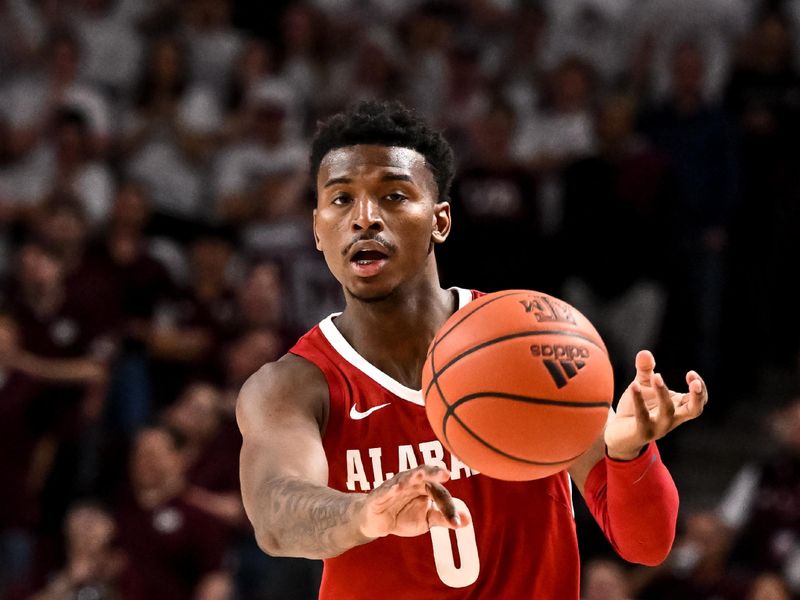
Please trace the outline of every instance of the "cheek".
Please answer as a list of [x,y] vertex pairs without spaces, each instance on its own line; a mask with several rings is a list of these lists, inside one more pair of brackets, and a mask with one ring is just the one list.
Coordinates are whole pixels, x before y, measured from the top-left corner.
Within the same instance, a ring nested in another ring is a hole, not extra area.
[[424,248],[426,251],[431,242],[432,233],[435,228],[435,218],[431,215],[427,213],[413,220],[413,222],[407,223],[405,239],[414,240],[414,247]]
[[315,233],[321,249],[330,247],[341,241],[341,236],[348,231],[348,224],[346,219],[335,219],[327,217],[324,213],[318,213],[315,222]]

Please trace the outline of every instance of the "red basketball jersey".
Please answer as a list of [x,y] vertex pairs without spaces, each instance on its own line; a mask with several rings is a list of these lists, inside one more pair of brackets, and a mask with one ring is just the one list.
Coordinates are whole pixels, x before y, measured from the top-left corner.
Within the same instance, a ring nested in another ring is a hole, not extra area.
[[[450,454],[436,438],[427,420],[421,392],[402,385],[363,359],[338,331],[331,315],[301,338],[291,351],[317,365],[325,375],[330,393],[329,419],[323,442],[329,466],[329,487],[345,492],[368,492],[396,473],[425,463],[447,467],[452,477],[446,485],[461,510],[469,511],[473,524],[456,532],[435,526],[428,534],[407,538],[389,535],[325,561],[320,600],[375,599],[411,599],[576,600],[579,596],[579,559],[569,478],[566,472],[530,482],[509,482],[492,479],[474,471]],[[460,307],[477,297],[478,293],[457,289]]]

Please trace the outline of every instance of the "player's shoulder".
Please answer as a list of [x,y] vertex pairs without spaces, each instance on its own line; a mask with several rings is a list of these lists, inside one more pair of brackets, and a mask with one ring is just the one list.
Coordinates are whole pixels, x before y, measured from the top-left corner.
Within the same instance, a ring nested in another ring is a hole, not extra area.
[[250,416],[267,416],[271,414],[293,412],[310,414],[322,422],[327,411],[328,395],[328,387],[324,375],[316,365],[306,359],[291,353],[287,353],[276,361],[264,364],[261,368],[248,378],[241,388],[237,401],[237,414],[240,419]]

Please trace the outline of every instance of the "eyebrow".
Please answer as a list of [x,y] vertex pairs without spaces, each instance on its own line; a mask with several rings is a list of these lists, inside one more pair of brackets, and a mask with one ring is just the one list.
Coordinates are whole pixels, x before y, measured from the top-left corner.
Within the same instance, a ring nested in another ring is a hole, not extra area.
[[383,181],[405,181],[413,184],[413,180],[410,175],[402,174],[392,174],[390,173],[385,175],[380,179]]
[[352,183],[352,179],[345,177],[334,178],[329,180],[325,183],[323,187],[326,188],[338,184],[345,184]]
[[[413,183],[413,180],[411,176],[404,174],[398,174],[388,173],[381,178],[381,181],[403,181]],[[347,177],[339,177],[328,180],[323,187],[326,188],[339,184],[348,184],[352,183],[352,179]]]

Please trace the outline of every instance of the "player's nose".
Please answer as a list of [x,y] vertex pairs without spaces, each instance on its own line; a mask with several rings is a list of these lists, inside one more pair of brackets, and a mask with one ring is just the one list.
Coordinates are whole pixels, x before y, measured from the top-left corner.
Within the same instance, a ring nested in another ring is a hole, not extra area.
[[354,231],[359,231],[369,229],[373,229],[379,231],[383,231],[383,223],[379,205],[377,201],[369,196],[365,194],[355,199],[352,214],[352,222],[351,226]]

